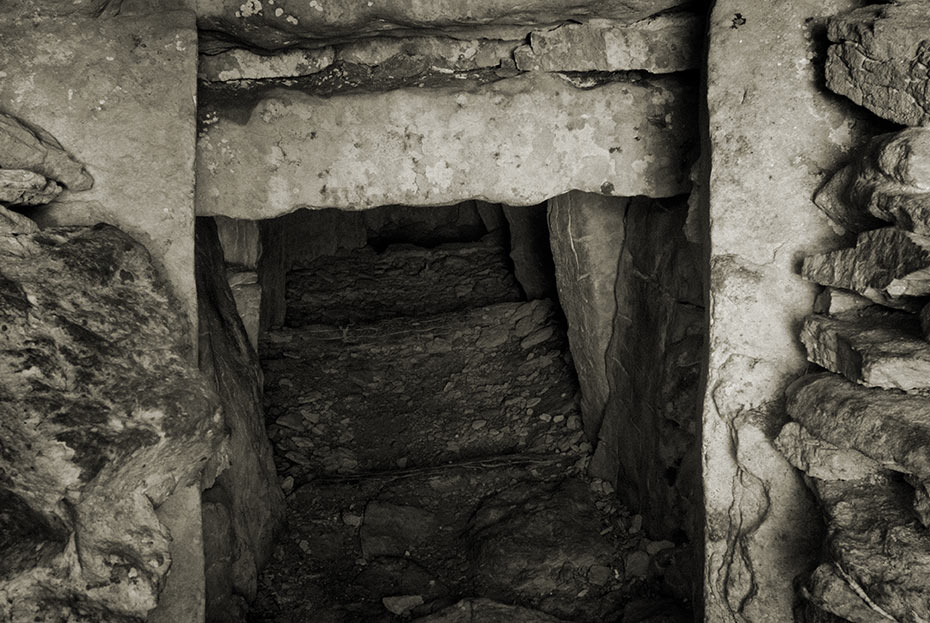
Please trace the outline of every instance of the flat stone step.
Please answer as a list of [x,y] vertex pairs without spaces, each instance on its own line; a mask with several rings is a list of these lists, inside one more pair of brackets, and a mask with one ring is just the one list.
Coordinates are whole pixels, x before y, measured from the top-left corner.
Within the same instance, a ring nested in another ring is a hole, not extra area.
[[262,347],[269,434],[279,453],[279,469],[298,478],[324,473],[356,473],[410,466],[436,465],[467,458],[523,451],[577,454],[579,458],[590,449],[582,434],[575,374],[563,355],[567,349],[564,335],[553,319],[554,308],[549,301],[504,303],[459,313],[442,314],[422,319],[401,318],[342,328],[325,325],[271,332]]
[[522,293],[512,273],[507,252],[502,246],[486,241],[473,243],[445,244],[429,249],[408,245],[393,245],[381,254],[369,247],[337,256],[323,257],[288,273],[286,326],[296,327],[312,324],[342,325],[369,322],[401,316],[420,317],[484,306],[499,302],[514,302],[522,300]]
[[552,620],[539,612],[573,621],[600,621],[638,589],[624,576],[624,551],[637,549],[645,553],[646,542],[641,535],[631,536],[629,512],[617,505],[616,497],[574,475],[570,462],[551,457],[508,456],[464,464],[359,477],[322,478],[298,489],[288,499],[290,529],[262,577],[251,621],[338,621],[342,623],[376,623],[428,616],[469,597],[487,597],[537,611],[538,621]]

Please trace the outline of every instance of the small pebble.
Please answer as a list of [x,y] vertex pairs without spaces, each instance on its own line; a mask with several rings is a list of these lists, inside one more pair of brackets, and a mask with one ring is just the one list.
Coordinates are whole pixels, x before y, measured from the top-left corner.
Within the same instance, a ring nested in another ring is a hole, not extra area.
[[643,578],[648,574],[650,560],[650,556],[645,552],[637,550],[628,554],[625,558],[625,570],[627,575],[632,577]]
[[552,418],[552,422],[556,423],[560,423],[564,421],[566,419],[564,415],[558,414],[560,415],[557,415]]
[[639,532],[642,528],[643,518],[641,515],[637,514],[632,517],[631,524],[629,531],[630,534],[635,534]]
[[547,413],[542,413],[539,417],[540,420],[544,422],[549,422],[553,419],[551,415]]
[[472,422],[472,427],[474,430],[478,430],[483,428],[487,425],[487,421],[479,419]]

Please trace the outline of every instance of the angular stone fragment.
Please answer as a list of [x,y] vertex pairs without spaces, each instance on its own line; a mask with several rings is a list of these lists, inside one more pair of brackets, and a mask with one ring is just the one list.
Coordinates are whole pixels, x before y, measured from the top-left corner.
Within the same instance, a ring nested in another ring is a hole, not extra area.
[[273,4],[265,0],[196,0],[196,10],[202,28],[223,33],[258,47],[268,49],[287,47],[302,39],[363,38],[382,32],[398,35],[407,34],[413,29],[443,30],[468,28],[490,24],[518,25],[547,25],[574,19],[597,17],[633,22],[682,4],[684,0],[629,0],[619,3],[608,0],[531,0],[515,4],[506,0],[435,0],[426,4],[402,0],[384,0],[377,3],[355,2],[310,2]]
[[883,471],[877,462],[857,451],[841,448],[812,436],[803,426],[796,422],[789,422],[782,429],[775,441],[776,446],[794,466],[812,477],[824,480],[853,480],[868,477]]
[[564,623],[563,620],[539,611],[501,603],[485,598],[472,598],[463,600],[436,613],[421,618],[415,619],[413,623],[471,623],[479,621],[483,623]]
[[39,205],[50,203],[61,191],[61,187],[53,181],[31,171],[10,169],[0,169],[0,204],[13,205]]
[[92,187],[93,179],[83,166],[67,153],[53,136],[40,128],[28,126],[21,121],[9,115],[0,113],[0,168],[11,169],[23,169],[37,173],[56,181],[74,191],[86,190]]
[[339,47],[336,56],[337,61],[371,66],[392,65],[398,64],[405,60],[422,59],[425,65],[456,71],[464,71],[482,68],[497,67],[508,60],[512,62],[513,50],[520,44],[518,40],[504,40],[482,39],[463,40],[456,38],[436,36],[418,36],[408,38],[382,37],[352,42]]
[[850,191],[856,176],[857,168],[849,164],[835,173],[830,179],[817,193],[814,198],[815,203],[835,224],[834,228],[840,235],[846,231],[857,233],[880,227],[882,222],[866,213],[864,209],[853,203],[850,197]]
[[535,31],[530,34],[529,43],[516,49],[514,56],[518,68],[525,71],[616,71],[641,70],[657,74],[681,71],[697,67],[701,59],[701,36],[703,32],[703,21],[696,13],[676,13],[656,16],[633,24],[618,23],[605,20],[593,20],[578,24],[561,25],[551,30]]
[[258,343],[262,289],[258,282],[258,275],[253,271],[229,271],[227,275],[229,286],[235,301],[237,311],[254,350],[258,353]]
[[7,209],[0,204],[0,234],[10,234],[33,233],[39,231],[39,229],[35,222],[23,215]]
[[[930,533],[919,523],[911,505],[912,489],[895,478],[850,481],[812,481],[813,488],[823,507],[827,521],[827,546],[837,570],[842,569],[844,581],[858,593],[877,614],[869,621],[899,621],[913,623],[930,620],[930,587],[927,582],[930,572]],[[861,604],[854,611],[862,613]]]
[[826,287],[817,296],[814,302],[813,312],[821,314],[835,314],[862,309],[873,306],[873,302],[866,298],[850,291],[831,287]]
[[216,121],[205,129],[198,144],[198,212],[202,215],[223,215],[239,218],[268,218],[305,206],[360,209],[382,205],[446,205],[474,198],[513,205],[533,205],[572,189],[615,195],[669,196],[688,191],[689,151],[695,138],[690,89],[678,78],[665,77],[646,82],[612,82],[588,89],[578,89],[554,75],[533,73],[479,87],[453,87],[339,95],[324,99],[290,89],[274,89],[255,96],[254,104],[206,102],[205,113]]
[[198,79],[209,81],[228,81],[250,79],[286,78],[303,76],[316,73],[331,65],[334,59],[334,51],[331,46],[312,50],[291,50],[271,55],[261,55],[244,49],[238,48],[212,55],[203,54],[199,57]]
[[260,230],[258,221],[234,219],[218,216],[214,219],[225,262],[238,267],[248,269],[256,269],[262,253],[262,247]]
[[824,610],[842,618],[851,623],[872,623],[883,620],[889,620],[870,606],[868,602],[857,592],[858,586],[854,590],[843,576],[843,572],[832,563],[824,563],[817,567],[804,590],[805,596],[812,602]]
[[930,478],[930,420],[927,415],[930,404],[930,398],[886,390],[865,388],[832,373],[823,373],[802,377],[787,389],[787,413],[814,436],[842,449],[854,449],[876,461],[886,468],[914,475],[923,480]]
[[829,47],[826,68],[827,84],[829,88],[889,120],[905,125],[917,126],[930,124],[930,78],[926,70],[930,57],[926,34],[930,26],[930,13],[926,3],[921,0],[904,0],[894,3],[867,6],[833,18],[829,22],[828,37],[834,44]]
[[809,360],[829,370],[843,375],[848,379],[867,386],[910,391],[930,389],[930,344],[922,337],[917,317],[912,314],[873,306],[867,309],[846,312],[830,316],[814,314],[805,320],[801,333],[801,341],[806,347]]
[[[22,559],[13,553],[17,567],[0,574],[0,620],[142,620],[155,605],[170,566],[169,535],[154,513],[176,488],[198,482],[204,461],[213,455],[224,436],[216,398],[191,364],[188,322],[145,250],[120,230],[103,225],[92,228],[47,229],[40,233],[0,236],[0,388],[0,434],[4,448],[0,461],[2,497],[11,495],[20,519],[40,527],[36,551],[43,555]],[[0,522],[9,522],[4,504]],[[3,551],[0,560],[11,560],[9,552]]]
[[803,277],[822,285],[837,287],[855,291],[878,303],[895,306],[902,296],[922,296],[930,294],[930,238],[891,227],[860,233],[854,248],[840,250],[805,258],[802,269]]

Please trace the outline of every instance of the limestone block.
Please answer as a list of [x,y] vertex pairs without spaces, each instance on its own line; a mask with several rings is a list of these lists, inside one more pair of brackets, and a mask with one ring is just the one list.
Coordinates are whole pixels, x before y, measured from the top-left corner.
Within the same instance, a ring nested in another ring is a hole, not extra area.
[[839,448],[812,435],[802,426],[796,422],[788,422],[781,430],[775,441],[776,446],[796,468],[801,470],[811,477],[823,480],[854,480],[872,476],[883,471],[881,465],[859,452],[854,450]]
[[[262,403],[262,375],[255,350],[250,344],[226,280],[222,255],[213,219],[199,219],[197,223],[197,277],[201,333],[199,349],[200,369],[216,389],[221,399],[225,421],[231,432],[229,441],[230,467],[218,476],[213,487],[203,494],[206,501],[222,503],[229,513],[234,541],[221,548],[223,541],[216,532],[227,532],[219,513],[205,515],[204,531],[211,534],[206,540],[216,545],[218,549],[206,552],[208,569],[212,561],[232,551],[231,582],[236,594],[249,599],[254,598],[257,584],[257,574],[269,558],[275,534],[280,528],[284,510],[283,494],[279,488],[270,445],[265,430]],[[207,594],[208,603],[229,603],[230,595]],[[230,586],[223,582],[211,582],[208,577],[208,586]],[[221,572],[223,568],[213,565],[214,570]]]
[[708,356],[701,449],[705,499],[704,601],[706,621],[780,623],[793,620],[794,578],[813,567],[811,557],[820,549],[820,536],[812,527],[817,510],[798,473],[773,445],[773,438],[783,422],[783,389],[808,366],[797,337],[799,322],[810,313],[817,289],[797,276],[797,258],[841,246],[828,218],[810,201],[830,173],[849,159],[849,152],[877,132],[864,113],[851,103],[824,92],[821,72],[814,62],[822,47],[814,35],[830,16],[860,5],[857,0],[781,0],[748,3],[735,0],[717,0],[709,19],[707,74],[708,140],[704,176],[707,186],[703,209],[709,211]]
[[856,450],[880,463],[883,467],[913,475],[922,480],[927,480],[930,475],[930,426],[926,416],[930,401],[928,397],[862,387],[830,372],[802,377],[787,389],[787,413],[814,436],[840,448]]
[[[76,193],[74,183],[51,204],[29,212],[42,225],[91,225],[102,221],[118,225],[145,245],[178,297],[192,328],[196,322],[195,293],[193,273],[193,206],[197,35],[193,14],[183,11],[163,12],[146,15],[119,15],[109,19],[53,18],[22,24],[11,20],[5,6],[0,22],[0,64],[8,73],[0,82],[0,109],[53,136],[94,179],[93,189]],[[103,3],[66,3],[75,7]]]
[[891,4],[878,4],[864,7],[835,17],[829,21],[828,37],[834,44],[829,47],[826,68],[827,84],[829,88],[885,118],[904,125],[918,126],[930,124],[930,81],[926,69],[930,56],[926,33],[930,25],[930,12],[925,2],[918,0],[904,0]]
[[805,279],[824,285],[852,290],[876,302],[892,306],[904,296],[922,296],[930,294],[930,238],[891,227],[860,233],[855,247],[807,257],[803,261],[802,273]]
[[304,76],[319,72],[332,64],[334,59],[334,51],[331,46],[312,50],[291,50],[272,55],[260,55],[245,49],[238,48],[214,54],[204,54],[200,56],[198,78],[207,81],[227,81],[251,79],[287,78]]
[[842,570],[844,579],[876,613],[870,621],[899,621],[916,622],[930,619],[930,591],[926,579],[930,570],[930,533],[919,523],[911,505],[912,491],[907,484],[890,478],[852,481],[813,481],[813,488],[821,503],[827,519],[827,547],[837,570]]
[[584,429],[589,439],[594,440],[600,428],[610,389],[606,361],[617,308],[614,291],[625,235],[625,220],[629,198],[613,198],[587,193],[572,192],[550,199],[548,209],[550,240],[560,302],[568,322],[568,339],[580,386]]
[[0,374],[5,395],[0,404],[0,432],[5,450],[0,458],[4,492],[25,515],[12,518],[4,511],[0,523],[27,521],[44,528],[45,540],[35,544],[45,555],[21,557],[16,551],[0,553],[7,566],[0,587],[0,618],[7,620],[141,620],[155,605],[172,561],[168,533],[155,514],[173,492],[194,483],[198,491],[202,463],[216,452],[224,436],[216,397],[192,366],[187,320],[144,248],[118,229],[102,225],[92,228],[65,228],[0,237],[2,317]]
[[851,291],[835,288],[827,287],[815,297],[813,312],[821,314],[837,314],[845,312],[863,309],[875,305],[872,301]]
[[204,113],[210,121],[198,142],[197,214],[259,219],[280,215],[302,207],[331,207],[356,210],[382,205],[447,205],[474,198],[513,205],[533,205],[572,189],[615,195],[669,196],[688,191],[689,151],[695,139],[690,89],[677,78],[665,77],[646,82],[614,82],[582,90],[553,75],[532,73],[478,87],[413,88],[377,93],[353,93],[322,98],[291,89],[275,89],[227,103],[205,102]]
[[676,72],[696,68],[701,62],[701,42],[704,26],[702,17],[694,13],[671,13],[657,16],[631,24],[618,23],[605,20],[593,20],[578,24],[565,24],[550,30],[533,31],[529,36],[529,43],[516,49],[514,56],[518,68],[525,71],[616,71],[641,70],[656,74]]
[[628,0],[619,4],[608,0],[528,0],[517,5],[507,0],[438,0],[426,4],[402,0],[386,0],[376,3],[354,2],[276,3],[266,0],[196,0],[196,9],[201,26],[206,30],[217,31],[254,46],[267,49],[289,47],[303,39],[364,38],[383,31],[400,36],[416,29],[443,30],[492,24],[519,25],[555,24],[570,19],[598,17],[633,22],[684,3],[684,0]]
[[83,166],[64,150],[53,136],[41,128],[27,126],[20,120],[5,114],[0,114],[0,168],[29,170],[56,181],[74,191],[87,190],[93,186],[93,179]]
[[871,387],[909,391],[930,390],[930,344],[922,337],[918,319],[915,315],[874,306],[867,309],[841,313],[831,316],[813,315],[805,319],[801,334],[801,340],[807,350],[809,360],[850,380]]
[[0,204],[11,205],[40,205],[48,203],[55,199],[60,193],[62,189],[57,183],[31,171],[11,169],[0,169]]
[[686,241],[684,228],[688,209],[684,197],[662,201],[634,198],[626,212],[625,239],[615,253],[619,256],[614,284],[615,312],[605,359],[609,391],[590,472],[615,484],[625,503],[643,513],[645,526],[652,539],[669,539],[683,531],[690,535],[697,496],[698,458],[693,450],[698,430],[700,362],[702,358],[704,317],[699,247]]
[[260,236],[260,227],[257,221],[234,219],[218,216],[214,218],[225,262],[239,268],[253,269],[257,266],[262,253],[262,246]]
[[377,37],[348,43],[339,47],[336,56],[337,61],[373,66],[398,63],[405,59],[421,58],[430,66],[457,71],[464,71],[482,68],[499,67],[502,63],[511,62],[514,50],[519,44],[518,40],[471,39],[465,40],[444,36],[418,36],[409,38],[386,37]]

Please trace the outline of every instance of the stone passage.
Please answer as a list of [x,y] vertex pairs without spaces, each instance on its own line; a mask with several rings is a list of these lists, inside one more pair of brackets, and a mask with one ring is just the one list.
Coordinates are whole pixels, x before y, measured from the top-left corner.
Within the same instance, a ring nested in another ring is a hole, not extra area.
[[383,622],[413,619],[422,622],[487,621],[688,621],[679,603],[658,597],[674,579],[679,552],[671,543],[650,541],[642,535],[642,519],[619,506],[610,484],[584,476],[592,449],[582,430],[577,385],[556,303],[546,300],[525,302],[510,270],[506,250],[490,236],[476,242],[443,244],[430,249],[396,244],[379,253],[368,247],[307,262],[288,275],[286,327],[268,332],[261,343],[269,431],[288,504],[290,528],[261,579],[252,621]]

